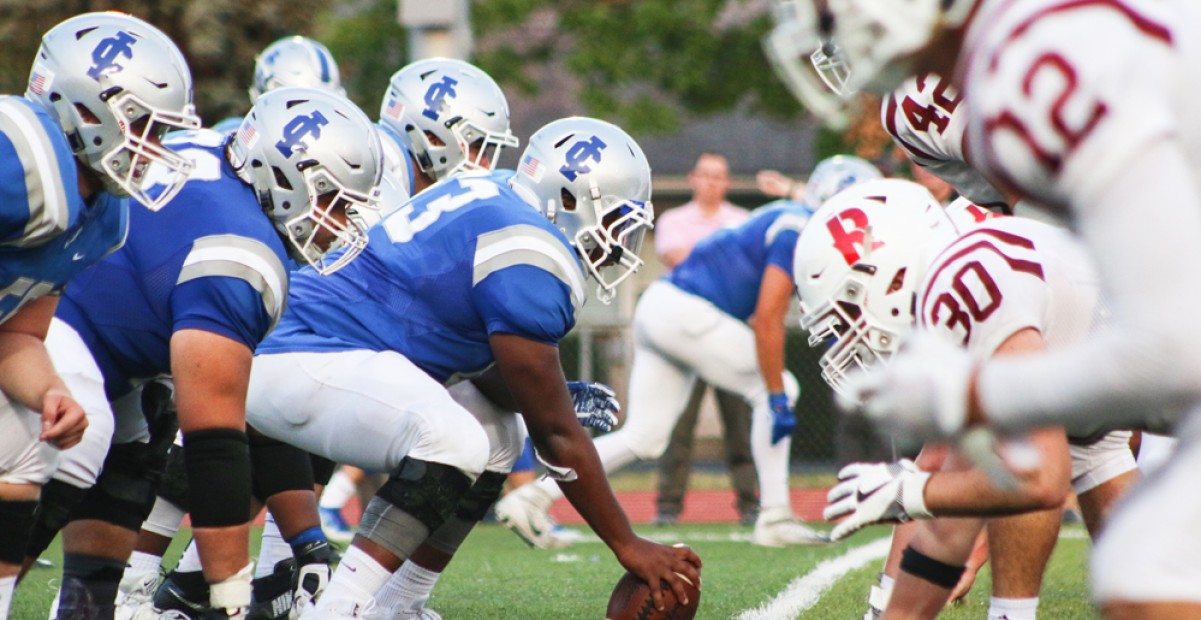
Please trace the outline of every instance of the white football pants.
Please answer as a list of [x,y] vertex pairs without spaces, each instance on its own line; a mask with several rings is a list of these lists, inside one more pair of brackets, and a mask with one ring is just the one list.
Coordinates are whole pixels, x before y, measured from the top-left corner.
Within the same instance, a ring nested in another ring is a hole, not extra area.
[[[451,396],[450,392],[398,352],[358,350],[341,352],[267,354],[254,357],[247,402],[247,421],[261,433],[338,462],[382,472],[393,472],[405,456],[457,467],[473,480],[486,469],[507,470],[520,453],[523,431],[516,416],[478,405],[483,396],[464,386],[455,388],[467,400],[474,400],[479,414],[490,418],[491,431],[486,431],[475,415]],[[490,444],[499,446],[494,455]]]
[[1094,597],[1100,602],[1121,600],[1146,603],[1165,602],[1188,602],[1201,604],[1201,537],[1201,494],[1198,490],[1198,474],[1201,470],[1201,410],[1194,410],[1178,429],[1178,447],[1167,462],[1136,485],[1111,513],[1092,554],[1091,567]]
[[[767,389],[759,370],[754,333],[748,325],[723,312],[704,299],[685,292],[664,280],[653,282],[638,301],[633,320],[634,350],[625,420],[620,430],[596,439],[595,446],[607,473],[612,473],[637,460],[658,459],[665,450],[676,423],[683,412],[695,381],[699,377],[715,387],[738,394],[753,407],[751,435],[752,452],[759,482],[761,507],[790,506],[788,479],[790,438],[771,445],[771,415]],[[786,370],[783,377],[790,401],[795,401],[799,388],[795,378]],[[557,499],[563,495],[554,481],[544,478],[537,483],[544,492]]]

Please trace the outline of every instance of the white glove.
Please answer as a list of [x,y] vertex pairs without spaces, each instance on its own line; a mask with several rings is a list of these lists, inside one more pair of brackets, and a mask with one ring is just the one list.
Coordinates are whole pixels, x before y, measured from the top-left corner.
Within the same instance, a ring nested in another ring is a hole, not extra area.
[[840,470],[838,476],[841,482],[829,491],[827,498],[828,504],[822,514],[827,521],[847,516],[831,530],[831,540],[840,540],[868,525],[880,523],[901,523],[917,518],[933,518],[925,504],[923,495],[930,473],[919,471],[913,461],[903,460],[897,463],[853,463]]
[[848,377],[845,390],[839,394],[838,405],[846,411],[860,411],[905,447],[919,446],[930,438],[953,436],[962,430],[966,419],[968,390],[972,375],[973,361],[967,351],[930,332],[916,330],[889,361]]

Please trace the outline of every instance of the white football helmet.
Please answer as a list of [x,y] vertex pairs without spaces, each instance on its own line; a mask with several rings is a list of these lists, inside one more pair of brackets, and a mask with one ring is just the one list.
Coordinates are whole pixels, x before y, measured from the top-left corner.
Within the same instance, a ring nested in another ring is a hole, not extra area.
[[640,249],[646,231],[653,227],[650,166],[640,147],[625,131],[612,124],[592,118],[572,117],[552,122],[537,131],[531,139],[509,184],[526,202],[546,215],[571,241],[587,270],[598,282],[598,298],[608,304],[614,296],[616,287],[641,267]]
[[312,39],[301,36],[289,36],[273,42],[256,57],[253,83],[249,90],[250,99],[252,104],[263,94],[276,88],[291,86],[305,86],[325,89],[344,95],[345,91],[341,85],[339,69],[332,55],[324,45]]
[[[379,210],[380,184],[384,165],[379,138],[374,124],[350,100],[330,91],[307,87],[289,87],[271,90],[258,99],[229,143],[229,159],[239,176],[254,187],[261,205],[290,244],[289,250],[293,257],[313,266],[320,274],[333,273],[358,255],[366,247],[366,236],[352,217],[341,215]],[[326,252],[335,247],[339,252]]]
[[800,101],[827,126],[841,129],[848,125],[855,92],[847,83],[850,78],[850,68],[840,48],[830,37],[821,38],[814,27],[818,20],[813,0],[777,0],[773,3],[775,26],[762,40],[764,51],[776,74],[790,90],[794,97]]
[[927,270],[937,254],[958,237],[958,231],[937,200],[922,185],[899,179],[882,179],[856,185],[831,198],[813,215],[799,237],[794,257],[794,277],[800,299],[801,327],[809,332],[809,345],[828,348],[819,361],[823,377],[835,390],[842,391],[847,371],[888,359],[896,350],[901,337],[911,329],[915,320],[916,295]]
[[[131,196],[151,210],[157,210],[172,199],[186,180],[193,163],[162,146],[159,139],[168,131],[201,127],[194,110],[191,73],[179,49],[163,32],[136,17],[111,11],[81,14],[61,22],[45,34],[33,64],[25,96],[45,108],[63,129],[77,158],[97,173],[106,190],[118,195]],[[148,195],[147,171],[153,163],[156,167],[155,181],[165,187],[155,198]]]
[[819,162],[810,175],[807,182],[802,204],[811,211],[815,211],[830,198],[845,189],[862,182],[883,178],[878,168],[866,160],[855,156],[845,155],[835,155]]
[[[445,58],[433,58],[413,62],[393,74],[381,105],[380,121],[401,136],[423,172],[434,180],[440,180],[464,170],[495,169],[502,148],[519,146],[519,141],[510,131],[507,99],[495,81],[484,71],[464,61]],[[480,141],[476,155],[471,157],[470,146]]]

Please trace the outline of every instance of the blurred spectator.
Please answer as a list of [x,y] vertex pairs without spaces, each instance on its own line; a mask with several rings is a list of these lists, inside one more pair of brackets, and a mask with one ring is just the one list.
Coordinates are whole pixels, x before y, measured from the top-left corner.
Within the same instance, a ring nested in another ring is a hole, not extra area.
[[[685,259],[696,242],[718,229],[739,224],[749,217],[748,211],[727,201],[726,196],[730,186],[729,167],[725,157],[717,153],[705,152],[700,155],[688,179],[694,198],[683,206],[669,210],[657,219],[655,227],[655,252],[668,269],[672,269]],[[750,446],[751,410],[742,398],[735,394],[719,390],[714,391],[724,430],[726,458],[736,496],[736,507],[743,525],[754,525],[757,512],[756,474]],[[683,500],[691,470],[695,433],[701,403],[708,385],[698,379],[687,405],[673,432],[668,448],[660,460],[660,469],[656,524],[667,525],[675,523],[683,509]]]

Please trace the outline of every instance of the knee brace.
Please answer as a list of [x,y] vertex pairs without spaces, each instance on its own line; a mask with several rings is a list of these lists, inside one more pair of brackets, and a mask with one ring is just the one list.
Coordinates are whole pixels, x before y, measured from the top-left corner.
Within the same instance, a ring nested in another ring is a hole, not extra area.
[[255,498],[264,502],[270,497],[280,492],[299,490],[313,491],[314,477],[311,463],[308,453],[296,447],[262,435],[256,434],[249,437],[249,449],[252,477],[252,490]]
[[184,436],[186,470],[189,482],[188,501],[194,527],[224,527],[248,523],[251,498],[251,469],[247,433],[234,429],[199,429]]
[[337,468],[337,463],[327,458],[319,456],[314,454],[310,454],[311,466],[313,471],[314,483],[326,486],[329,482]]
[[39,557],[50,545],[59,532],[69,521],[74,510],[84,499],[88,490],[76,487],[58,480],[52,480],[42,486],[40,499],[34,512],[34,521],[25,552],[27,557]]
[[0,562],[20,565],[24,558],[24,554],[33,525],[37,501],[0,501]]
[[958,566],[947,564],[926,555],[910,546],[904,550],[900,566],[901,570],[942,588],[947,589],[952,589],[957,585],[965,570],[965,566]]
[[188,483],[186,463],[183,446],[173,444],[169,449],[162,477],[158,491],[159,496],[187,511],[188,507],[187,497],[188,493]]
[[153,507],[169,444],[161,442],[144,443],[134,442],[113,445],[95,485],[88,491],[84,500],[72,514],[71,519],[95,519],[116,525],[136,532]]
[[454,515],[468,521],[479,521],[483,519],[490,508],[500,497],[507,474],[499,472],[485,471],[464,494],[455,509]]
[[424,461],[406,457],[377,493],[379,498],[411,515],[432,531],[437,530],[452,513],[472,484],[471,480],[457,468],[444,464]]

